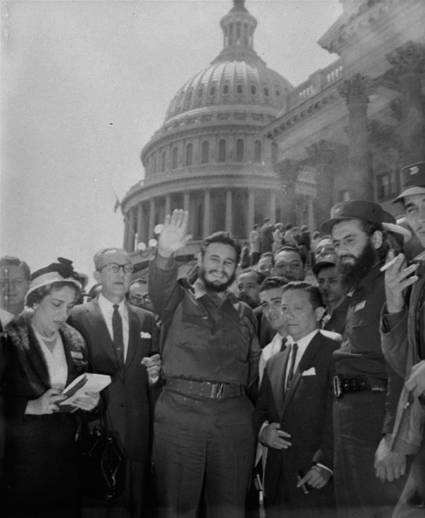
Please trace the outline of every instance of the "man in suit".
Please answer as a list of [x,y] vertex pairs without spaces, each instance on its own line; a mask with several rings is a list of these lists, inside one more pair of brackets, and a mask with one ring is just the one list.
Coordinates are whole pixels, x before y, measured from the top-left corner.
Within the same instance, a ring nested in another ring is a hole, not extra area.
[[339,343],[321,334],[317,327],[324,310],[319,290],[306,282],[291,282],[282,288],[282,310],[289,335],[286,348],[269,359],[265,369],[255,413],[255,418],[260,442],[268,448],[265,476],[265,494],[268,517],[282,516],[304,518],[312,516],[333,516],[334,510],[333,487],[331,481],[333,465],[332,404],[331,378],[332,354]]
[[99,297],[85,304],[75,307],[71,315],[70,323],[80,331],[87,343],[90,364],[93,372],[107,374],[112,377],[112,383],[104,392],[104,403],[106,411],[106,420],[108,428],[113,431],[118,439],[126,460],[125,487],[123,495],[107,508],[108,517],[122,517],[141,518],[146,502],[146,490],[150,461],[151,447],[151,406],[149,384],[157,381],[160,367],[158,354],[151,356],[157,349],[157,330],[153,314],[145,310],[127,304],[125,297],[130,282],[133,266],[126,251],[116,248],[108,248],[100,251],[94,256],[95,269],[94,278],[103,286]]

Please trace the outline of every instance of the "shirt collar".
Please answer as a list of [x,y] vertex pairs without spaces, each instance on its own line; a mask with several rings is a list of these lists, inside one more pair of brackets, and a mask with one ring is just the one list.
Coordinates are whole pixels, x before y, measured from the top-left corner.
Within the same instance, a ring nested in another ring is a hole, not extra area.
[[[116,303],[113,303],[109,300],[101,293],[99,294],[98,301],[99,305],[104,312],[111,312],[113,311],[113,307]],[[123,300],[121,300],[119,304],[118,303],[120,313],[124,313],[126,309],[125,300],[124,298]]]
[[316,329],[311,332],[300,339],[296,341],[290,336],[288,334],[288,345],[292,345],[293,343],[297,343],[298,347],[298,351],[302,352],[303,353],[306,349],[307,347],[315,336],[318,333],[319,329]]

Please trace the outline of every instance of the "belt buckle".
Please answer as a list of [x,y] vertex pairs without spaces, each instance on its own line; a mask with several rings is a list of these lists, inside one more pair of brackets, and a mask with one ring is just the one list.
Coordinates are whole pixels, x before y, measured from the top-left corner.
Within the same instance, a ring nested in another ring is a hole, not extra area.
[[342,395],[341,381],[339,376],[337,375],[336,374],[333,378],[333,391],[336,398],[340,398]]
[[215,383],[211,385],[211,389],[210,396],[211,398],[218,399],[222,397],[224,390],[224,383]]

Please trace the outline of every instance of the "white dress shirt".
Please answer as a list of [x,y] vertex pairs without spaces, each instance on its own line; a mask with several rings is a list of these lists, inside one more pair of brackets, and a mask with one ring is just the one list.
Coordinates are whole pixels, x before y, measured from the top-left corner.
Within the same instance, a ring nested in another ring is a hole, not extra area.
[[296,372],[300,362],[308,346],[319,330],[315,328],[315,330],[300,339],[295,341],[291,336],[288,336],[287,342],[287,346],[291,348],[290,355],[286,366],[285,379],[285,388],[286,386],[290,363],[291,365],[293,351],[292,344],[296,343],[298,346],[298,348],[294,364],[294,373]]
[[262,350],[260,357],[258,366],[259,370],[259,382],[261,383],[266,363],[270,358],[276,354],[281,351],[282,340],[286,340],[286,336],[282,336],[278,331],[273,338]]
[[14,314],[1,308],[0,309],[0,321],[3,328],[14,318]]
[[[115,304],[110,301],[100,294],[98,298],[98,303],[112,341],[113,341],[113,333],[112,318],[114,309],[113,307]],[[124,349],[123,353],[125,362],[128,348],[129,332],[129,321],[128,310],[124,298],[118,305],[118,310],[120,315],[122,319],[123,329],[123,341]]]
[[39,332],[33,327],[34,332],[38,341],[47,365],[50,383],[51,388],[56,388],[61,390],[65,388],[68,375],[68,368],[65,354],[62,340],[59,333],[55,345],[50,349],[45,343]]

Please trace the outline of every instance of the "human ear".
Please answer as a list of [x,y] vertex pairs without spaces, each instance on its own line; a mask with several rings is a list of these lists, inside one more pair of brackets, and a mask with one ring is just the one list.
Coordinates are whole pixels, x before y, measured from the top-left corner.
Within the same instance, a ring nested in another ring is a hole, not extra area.
[[377,230],[372,234],[371,239],[372,243],[375,249],[377,250],[382,246],[383,242],[383,235],[382,231]]
[[325,308],[321,306],[315,308],[314,312],[315,312],[316,321],[319,322],[322,318],[325,312]]

